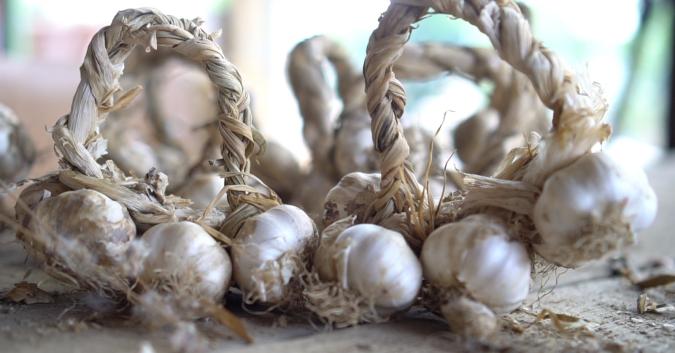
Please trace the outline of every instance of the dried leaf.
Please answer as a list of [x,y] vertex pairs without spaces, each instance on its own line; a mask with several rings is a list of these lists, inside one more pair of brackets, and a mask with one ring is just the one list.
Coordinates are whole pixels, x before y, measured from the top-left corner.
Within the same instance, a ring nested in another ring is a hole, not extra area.
[[220,323],[232,330],[236,334],[243,339],[248,343],[252,343],[253,339],[248,333],[245,326],[241,320],[231,312],[222,306],[215,306],[215,305],[211,307],[211,315]]
[[34,283],[23,282],[16,283],[13,289],[8,292],[4,295],[3,299],[16,303],[23,303],[29,305],[33,304],[52,303],[54,302],[53,297],[48,293],[42,290]]
[[646,289],[654,287],[663,286],[668,285],[675,282],[675,275],[671,274],[661,274],[636,282],[635,285],[642,289]]

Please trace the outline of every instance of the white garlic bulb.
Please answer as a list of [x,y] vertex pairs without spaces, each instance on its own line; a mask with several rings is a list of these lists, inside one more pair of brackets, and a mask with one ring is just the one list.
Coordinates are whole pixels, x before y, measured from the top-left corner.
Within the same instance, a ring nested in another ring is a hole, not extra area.
[[354,291],[374,304],[376,309],[381,315],[385,315],[402,310],[410,306],[416,298],[422,283],[422,270],[419,261],[400,233],[372,224],[359,224],[347,228],[336,236],[323,237],[314,259],[315,267],[322,280],[335,282],[345,289]]
[[[180,188],[176,193],[177,195],[192,201],[195,208],[201,209],[205,209],[210,203],[217,196],[224,186],[224,179],[216,173],[205,173],[193,176],[184,184]],[[227,198],[224,196],[216,203],[216,207],[221,208],[227,208],[228,206]]]
[[327,226],[336,221],[351,215],[355,215],[365,211],[368,206],[374,201],[376,194],[379,190],[380,182],[380,173],[368,173],[354,172],[344,175],[339,183],[330,190],[326,196],[324,202],[324,210],[322,220],[324,226]]
[[453,134],[457,154],[464,163],[473,163],[481,158],[482,147],[488,137],[499,125],[499,115],[497,111],[493,109],[487,109],[477,113],[461,123],[454,129]]
[[291,205],[281,205],[272,208],[256,216],[246,220],[237,234],[232,245],[231,251],[234,273],[234,279],[246,297],[247,301],[274,304],[282,303],[289,295],[289,284],[291,280],[299,271],[306,247],[312,242],[316,234],[314,223],[301,209]]
[[476,338],[484,338],[497,330],[497,322],[496,317],[493,311],[483,304],[462,296],[457,298],[451,298],[441,305],[440,309],[442,314],[446,319],[451,330],[452,331],[462,336]]
[[9,183],[17,181],[26,175],[30,169],[35,159],[36,155],[34,147],[25,129],[11,110],[0,104],[0,180]]
[[220,301],[228,289],[232,271],[231,261],[226,251],[200,226],[193,222],[183,222],[159,224],[148,229],[134,246],[136,255],[140,257],[140,266],[136,278],[144,285],[167,291],[171,294],[195,299],[199,298],[206,299],[216,302]]
[[607,154],[600,152],[585,155],[570,165],[554,173],[545,180],[542,192],[535,205],[533,219],[539,234],[533,241],[534,250],[545,259],[561,266],[575,267],[586,261],[599,258],[625,244],[634,243],[634,234],[650,225],[654,220],[657,208],[656,196],[642,170],[638,168],[625,166],[611,159]]
[[279,143],[272,141],[268,141],[264,153],[258,156],[256,161],[252,161],[251,173],[255,175],[279,195],[283,200],[291,197],[297,188],[298,183],[302,181],[300,165],[292,152]]
[[360,110],[352,113],[353,115],[340,117],[342,125],[337,132],[335,140],[334,161],[339,175],[344,175],[350,173],[359,171],[366,172],[376,172],[379,164],[378,155],[375,153],[369,117],[365,111]]
[[134,131],[124,130],[109,138],[108,149],[108,153],[110,157],[124,172],[133,174],[138,177],[142,177],[153,167],[160,167],[160,162],[156,153],[152,147],[141,139],[141,137]]
[[493,218],[483,215],[472,215],[457,222],[444,225],[434,230],[424,242],[421,257],[425,278],[438,288],[455,289],[464,288],[470,297],[487,306],[497,313],[507,313],[519,307],[525,299],[529,290],[531,263],[525,247],[521,243],[510,240],[504,227]]
[[291,203],[300,207],[309,214],[312,219],[318,222],[320,221],[322,215],[323,205],[323,198],[335,184],[334,180],[318,170],[314,170],[302,178],[302,184],[297,186],[297,192],[294,196]]
[[112,287],[117,290],[124,290],[116,285],[127,275],[120,269],[126,258],[126,253],[136,234],[136,228],[126,208],[97,191],[83,189],[81,190],[64,192],[39,203],[29,224],[30,234],[24,234],[22,241],[29,254],[33,256],[44,264],[46,272],[61,279],[66,279],[85,287],[94,288],[103,288]]

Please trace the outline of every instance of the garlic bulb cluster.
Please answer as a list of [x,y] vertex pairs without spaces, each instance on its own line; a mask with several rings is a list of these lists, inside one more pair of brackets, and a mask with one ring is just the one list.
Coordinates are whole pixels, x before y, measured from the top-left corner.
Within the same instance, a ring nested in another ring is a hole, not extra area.
[[534,251],[547,260],[563,267],[576,267],[586,261],[599,258],[625,244],[632,244],[635,234],[650,225],[655,217],[657,206],[656,196],[649,184],[646,176],[641,169],[623,165],[602,152],[585,155],[570,165],[557,171],[547,178],[542,191],[534,207],[533,219],[539,234],[533,241]]
[[372,224],[359,224],[347,228],[341,232],[336,232],[322,238],[314,259],[315,268],[322,280],[334,282],[344,289],[354,291],[368,303],[373,304],[379,315],[387,315],[404,309],[410,306],[416,298],[421,286],[422,278],[422,269],[419,261],[400,233]]
[[507,313],[517,308],[525,299],[529,291],[531,264],[528,254],[523,244],[509,239],[506,229],[495,219],[485,215],[472,215],[457,222],[444,225],[434,230],[424,242],[421,257],[425,278],[435,286],[442,289],[463,291],[471,298],[487,306],[496,313]]
[[37,206],[34,214],[29,223],[30,234],[24,234],[21,238],[28,253],[44,264],[46,271],[54,276],[87,288],[124,290],[116,287],[126,275],[121,269],[125,261],[127,252],[136,234],[136,228],[125,207],[96,191],[83,189],[75,191],[68,191],[41,201]]
[[376,194],[379,190],[380,182],[380,173],[369,173],[354,172],[344,175],[339,183],[328,192],[324,201],[324,210],[322,220],[323,226],[325,227],[333,223],[350,215],[354,215],[361,214],[374,201]]
[[205,299],[216,303],[221,300],[228,289],[232,272],[232,267],[230,259],[227,253],[202,227],[194,223],[183,221],[183,222],[159,224],[149,228],[134,245],[134,255],[130,259],[137,259],[138,270],[135,277],[141,284],[168,294],[190,299]]
[[32,142],[24,128],[20,123],[18,119],[10,109],[0,104],[0,181],[7,183],[12,183],[26,176],[32,165],[36,157],[36,153]]
[[301,271],[307,247],[311,245],[316,236],[315,226],[311,219],[300,209],[291,205],[281,205],[272,208],[254,217],[247,219],[237,233],[231,248],[234,276],[235,281],[243,292],[248,302],[258,302],[268,304],[280,304],[289,299],[291,280]]
[[[177,195],[192,201],[194,208],[201,209],[205,209],[217,196],[224,186],[224,179],[216,173],[204,173],[193,176],[182,185],[176,192]],[[223,197],[216,203],[216,207],[221,208],[228,208],[227,197]]]

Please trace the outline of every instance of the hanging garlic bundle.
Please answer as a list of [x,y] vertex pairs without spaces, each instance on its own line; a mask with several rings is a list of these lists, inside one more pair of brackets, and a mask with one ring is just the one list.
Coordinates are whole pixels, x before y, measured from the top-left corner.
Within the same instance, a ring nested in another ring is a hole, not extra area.
[[[444,225],[433,231],[425,241],[421,255],[425,279],[441,291],[439,300],[442,304],[442,311],[453,331],[473,336],[484,336],[490,334],[496,327],[494,314],[490,316],[489,311],[499,314],[507,313],[520,306],[528,294],[530,278],[531,263],[525,246],[517,241],[510,240],[505,226],[497,219],[482,215],[473,215],[456,222]],[[474,313],[479,319],[472,319]],[[477,309],[483,305],[486,309]],[[471,299],[477,303],[471,304]]]
[[[422,256],[427,279],[450,294],[436,298],[436,307],[447,316],[452,327],[466,334],[485,335],[495,327],[493,313],[503,313],[517,308],[525,298],[529,284],[529,259],[524,246],[513,240],[529,242],[543,257],[564,264],[556,255],[565,253],[565,260],[597,258],[616,247],[616,239],[629,239],[634,230],[645,226],[652,220],[655,200],[642,172],[626,173],[600,155],[589,155],[591,148],[608,138],[610,127],[600,122],[606,106],[597,89],[570,73],[556,56],[532,38],[528,24],[516,4],[509,1],[393,1],[370,38],[364,69],[369,111],[372,119],[372,133],[381,164],[381,182],[378,197],[357,219],[369,223],[382,223],[396,213],[405,212],[413,235],[426,240]],[[392,68],[417,21],[425,17],[431,11],[466,20],[488,35],[502,59],[527,76],[543,103],[554,111],[552,131],[540,138],[533,134],[527,145],[510,150],[493,178],[465,174],[463,180],[466,191],[461,198],[444,200],[438,209],[425,207],[419,200],[421,191],[406,161],[409,148],[403,135],[400,121],[405,105],[405,93]],[[591,249],[580,249],[588,244],[592,244]],[[483,214],[461,219],[473,213]],[[473,321],[483,324],[466,326]],[[567,257],[568,250],[577,254]]]
[[458,155],[464,163],[464,171],[484,175],[492,175],[508,151],[523,144],[525,135],[533,131],[543,134],[549,127],[549,113],[538,97],[532,85],[525,75],[517,71],[500,59],[496,52],[490,49],[459,47],[448,44],[432,43],[417,44],[408,44],[393,68],[399,78],[411,80],[426,80],[450,72],[466,77],[477,83],[488,80],[494,83],[494,88],[490,97],[489,105],[459,124],[454,131],[454,140]]
[[[120,93],[119,80],[127,57],[136,46],[169,48],[202,65],[217,89],[220,133],[223,137],[222,158],[216,162],[230,178],[222,183],[238,184],[248,170],[249,156],[258,150],[252,139],[249,99],[236,67],[227,61],[212,35],[200,28],[200,22],[176,18],[148,9],[129,9],[118,13],[111,23],[95,34],[89,46],[81,72],[82,79],[75,94],[70,113],[57,121],[51,131],[62,169],[25,189],[16,208],[19,221],[29,229],[18,236],[31,255],[44,262],[47,270],[82,286],[96,289],[107,294],[125,294],[130,302],[143,309],[149,319],[160,325],[183,326],[182,320],[209,315],[247,338],[240,323],[222,307],[220,301],[228,286],[231,271],[229,257],[210,235],[227,242],[231,241],[216,231],[224,222],[225,214],[215,207],[209,211],[191,207],[189,201],[166,193],[168,177],[153,167],[141,178],[126,175],[110,160],[104,160],[106,142],[99,133],[99,125],[108,114],[128,104],[139,91],[135,89]],[[248,200],[256,201],[259,194],[240,188],[229,195],[235,208]],[[134,240],[137,230],[148,229],[142,238]],[[129,283],[140,283],[141,287],[130,290]],[[65,209],[69,217],[62,217]],[[165,305],[168,301],[178,305]]]

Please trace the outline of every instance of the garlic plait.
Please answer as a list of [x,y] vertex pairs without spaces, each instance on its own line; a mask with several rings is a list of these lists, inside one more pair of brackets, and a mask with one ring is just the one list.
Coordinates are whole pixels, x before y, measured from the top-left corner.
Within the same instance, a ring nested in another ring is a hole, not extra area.
[[321,281],[335,285],[343,293],[341,297],[330,298],[330,293],[323,297],[316,291],[309,296],[310,309],[327,322],[342,326],[354,325],[363,322],[378,321],[394,313],[408,308],[417,297],[422,281],[422,270],[419,261],[400,233],[372,224],[351,225],[352,219],[346,218],[335,223],[326,229],[322,235],[320,246],[315,253],[314,265]]
[[[475,336],[475,332],[483,332],[479,336],[486,334],[495,327],[481,306],[485,306],[498,315],[507,313],[519,307],[525,299],[529,291],[531,264],[528,254],[524,245],[509,238],[506,228],[495,218],[485,215],[472,215],[457,222],[446,224],[433,231],[425,241],[422,249],[421,258],[425,279],[440,291],[440,297],[436,299],[442,303],[443,313],[454,331],[463,334],[470,334]],[[456,318],[452,315],[470,315],[476,315],[477,319]],[[454,303],[464,297],[474,301],[478,304],[470,304],[466,302]],[[483,327],[462,327],[468,322],[472,322]]]
[[534,250],[545,259],[558,265],[566,267],[576,267],[587,261],[596,259],[624,245],[632,244],[635,240],[635,233],[649,226],[654,220],[657,208],[656,196],[649,184],[645,173],[638,167],[627,166],[613,159],[604,152],[586,154],[570,165],[555,172],[545,180],[542,192],[534,207],[533,218],[538,234],[532,241]]
[[41,201],[37,206],[28,226],[30,233],[26,232],[20,237],[28,253],[42,263],[44,271],[57,278],[87,288],[101,290],[124,291],[125,280],[128,276],[124,269],[126,254],[136,234],[136,227],[125,207],[96,191],[83,189],[75,191],[68,191]]
[[182,222],[158,224],[147,230],[139,240],[135,242],[129,258],[131,264],[137,266],[134,277],[147,289],[153,289],[165,295],[173,296],[180,300],[206,300],[212,303],[219,303],[228,289],[232,272],[232,265],[227,252],[200,226],[191,222]]
[[300,209],[291,205],[281,205],[271,208],[263,213],[246,220],[237,234],[231,248],[234,278],[248,303],[257,302],[271,305],[282,304],[292,299],[292,280],[303,271],[305,258],[316,238],[316,231],[313,221]]

